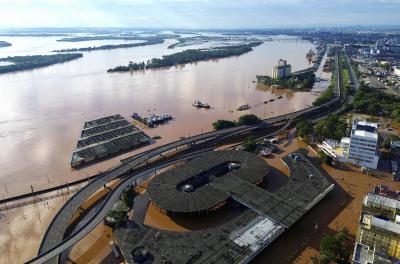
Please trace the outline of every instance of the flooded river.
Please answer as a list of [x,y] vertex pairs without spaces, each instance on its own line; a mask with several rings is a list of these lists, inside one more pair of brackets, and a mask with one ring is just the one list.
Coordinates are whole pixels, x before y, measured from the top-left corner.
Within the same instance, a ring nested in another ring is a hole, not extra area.
[[[169,124],[145,131],[151,136],[159,135],[163,138],[155,144],[162,144],[179,138],[212,130],[213,121],[221,118],[233,120],[246,113],[253,113],[265,118],[284,114],[307,107],[317,97],[315,93],[299,92],[295,93],[258,87],[255,82],[257,74],[270,74],[272,68],[280,58],[287,59],[292,66],[293,71],[310,67],[305,55],[314,45],[308,41],[290,40],[279,40],[266,42],[249,53],[236,57],[200,62],[183,66],[132,73],[107,73],[106,69],[120,65],[126,65],[130,60],[138,62],[189,48],[167,49],[176,40],[167,40],[163,44],[133,48],[84,52],[84,58],[35,70],[0,75],[0,190],[6,197],[30,191],[32,185],[35,190],[82,178],[114,165],[123,157],[130,156],[131,152],[77,171],[70,169],[69,162],[84,122],[92,119],[119,113],[129,119],[134,112],[144,115],[154,112],[160,114],[170,114],[175,118]],[[54,49],[89,46],[94,43],[64,43],[56,42],[56,38],[5,38],[1,39],[10,42],[15,46],[0,49],[0,57],[33,54],[43,54]],[[211,105],[211,110],[197,109],[192,106],[192,102],[197,99],[205,101]],[[246,103],[253,106],[250,110],[241,112],[231,111]],[[263,101],[276,98],[282,94],[282,99],[264,105]],[[97,45],[110,43],[97,41]],[[124,43],[119,40],[112,43]]]

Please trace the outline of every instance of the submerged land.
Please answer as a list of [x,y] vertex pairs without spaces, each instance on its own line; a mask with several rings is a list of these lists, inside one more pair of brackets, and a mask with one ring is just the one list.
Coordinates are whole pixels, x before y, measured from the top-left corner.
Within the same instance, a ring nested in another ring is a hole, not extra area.
[[0,58],[0,62],[12,63],[7,65],[1,66],[0,64],[0,74],[25,70],[29,70],[43,67],[55,64],[62,63],[77,59],[82,57],[83,55],[79,53],[70,53],[66,54],[46,55],[19,56],[8,57],[4,58]]
[[169,55],[165,55],[160,59],[154,58],[146,62],[136,63],[131,63],[127,66],[118,66],[114,68],[108,70],[107,72],[121,72],[141,70],[156,68],[168,67],[180,64],[184,64],[191,63],[204,60],[214,59],[225,58],[233,56],[238,56],[248,52],[252,51],[254,46],[255,47],[260,45],[264,42],[259,41],[246,44],[231,46],[217,47],[208,49],[204,49],[196,50],[190,49],[180,52]]

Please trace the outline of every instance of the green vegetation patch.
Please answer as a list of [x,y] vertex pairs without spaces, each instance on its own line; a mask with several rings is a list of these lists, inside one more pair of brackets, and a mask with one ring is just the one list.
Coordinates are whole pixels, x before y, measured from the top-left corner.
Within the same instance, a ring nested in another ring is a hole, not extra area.
[[82,57],[82,54],[78,53],[66,53],[68,54],[45,55],[22,56],[18,56],[3,58],[0,59],[0,61],[14,63],[9,65],[0,66],[0,74],[3,73],[13,72],[32,69],[36,68],[43,67],[59,63],[61,63],[76,59]]
[[320,263],[323,264],[337,263],[340,264],[346,264],[350,263],[351,250],[349,250],[351,242],[347,236],[346,231],[341,231],[333,235],[328,235],[324,237],[321,241],[320,246]]
[[222,120],[218,120],[212,124],[215,130],[220,130],[229,128],[234,127],[238,125],[255,125],[262,121],[255,115],[251,114],[247,114],[240,117],[239,117],[238,121]]
[[329,87],[323,92],[321,94],[313,103],[314,106],[318,106],[328,102],[333,99],[334,95],[334,87],[333,85],[329,85]]
[[296,128],[297,135],[305,139],[305,140],[309,140],[312,138],[317,140],[322,141],[327,138],[336,140],[340,140],[345,135],[347,127],[347,123],[337,115],[330,115],[325,119],[318,121],[315,125],[309,121],[301,121],[297,123]]
[[337,82],[337,76],[336,71],[333,71],[332,75],[331,82],[328,88],[323,92],[321,94],[313,103],[314,106],[318,106],[323,105],[323,104],[328,102],[333,99],[335,95],[334,91],[335,85]]
[[263,44],[260,40],[259,42],[252,42],[247,44],[232,46],[219,47],[208,49],[191,49],[176,53],[164,56],[160,59],[158,58],[154,58],[146,62],[136,63],[131,62],[126,66],[118,66],[112,69],[110,69],[106,72],[123,72],[128,71],[143,70],[153,68],[169,67],[174,65],[191,63],[199,61],[212,59],[223,58],[234,56],[238,56],[251,51],[253,47]]
[[353,110],[358,113],[366,114],[376,116],[381,116],[394,119],[398,122],[400,122],[400,98],[396,96],[387,94],[381,91],[371,88],[367,87],[363,82],[356,94],[354,99],[352,103]]
[[164,42],[164,39],[158,38],[153,38],[155,39],[151,39],[144,41],[146,42],[137,43],[117,44],[113,44],[90,47],[78,48],[55,50],[51,51],[54,52],[75,52],[80,51],[78,52],[86,51],[107,50],[111,49],[126,48],[138,47],[151,45],[160,44]]
[[278,87],[276,88],[290,89],[294,89],[302,91],[312,89],[315,82],[315,74],[312,72],[307,72],[299,75],[293,76],[291,76],[283,79],[273,78],[269,76],[258,75],[256,76],[259,83],[261,83],[265,85],[271,86],[273,85]]

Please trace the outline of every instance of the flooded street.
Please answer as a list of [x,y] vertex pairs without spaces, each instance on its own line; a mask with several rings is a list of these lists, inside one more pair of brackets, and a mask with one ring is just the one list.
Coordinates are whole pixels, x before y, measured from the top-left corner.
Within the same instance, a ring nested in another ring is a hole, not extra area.
[[[1,102],[0,107],[0,165],[2,169],[0,173],[0,192],[6,197],[31,191],[31,186],[36,190],[85,177],[116,164],[121,158],[129,156],[132,152],[121,155],[109,160],[75,171],[70,168],[69,162],[84,122],[93,119],[119,113],[130,120],[130,116],[135,112],[145,116],[151,113],[170,114],[175,118],[169,124],[145,131],[151,136],[158,135],[163,138],[155,144],[164,144],[180,137],[210,131],[215,120],[223,118],[233,120],[246,113],[253,113],[265,118],[280,115],[305,108],[316,98],[317,94],[304,92],[290,92],[282,90],[272,90],[259,86],[254,82],[257,74],[270,74],[273,66],[280,58],[288,60],[294,71],[310,67],[305,55],[314,45],[308,41],[292,40],[281,40],[266,42],[249,53],[241,56],[143,72],[125,73],[107,73],[106,69],[120,65],[125,65],[131,60],[137,62],[177,52],[185,48],[167,49],[176,40],[166,40],[164,44],[133,48],[84,52],[84,58],[68,62],[30,71],[0,75]],[[21,38],[33,43],[40,40],[41,48],[24,48],[17,45],[12,47],[14,53],[7,53],[5,48],[1,49],[0,57],[27,54],[35,54],[61,47],[54,44],[55,38]],[[205,101],[211,105],[211,110],[197,109],[192,106],[192,102],[197,99]],[[250,110],[241,112],[231,111],[246,103],[253,105]],[[275,99],[280,95],[284,98],[264,105],[264,100]],[[135,151],[140,152],[156,145],[152,145]]]

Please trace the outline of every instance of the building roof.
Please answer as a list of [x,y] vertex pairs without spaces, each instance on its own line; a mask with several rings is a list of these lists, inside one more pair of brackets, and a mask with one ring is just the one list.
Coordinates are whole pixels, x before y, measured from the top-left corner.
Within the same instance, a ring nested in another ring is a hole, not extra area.
[[371,225],[375,227],[389,231],[393,233],[398,234],[400,235],[400,224],[399,224],[385,220],[372,216],[371,219]]
[[[230,193],[223,190],[217,186],[217,182],[221,182],[226,187],[233,177],[241,181],[241,185],[247,183],[252,184],[263,179],[268,174],[269,168],[266,162],[261,159],[257,155],[242,151],[213,151],[205,154],[200,157],[174,169],[169,170],[158,176],[150,182],[147,190],[151,200],[159,207],[165,210],[173,212],[197,212],[207,210],[215,207],[224,202],[230,197]],[[238,169],[229,170],[228,163],[235,163],[240,165]]]
[[391,264],[393,263],[388,256],[385,256],[384,254],[372,250],[367,246],[363,244],[357,242],[355,245],[354,249],[353,260],[353,264]]
[[[232,191],[229,196],[245,206],[240,207],[234,205],[236,217],[218,226],[187,232],[177,232],[160,229],[145,225],[139,222],[128,222],[126,226],[122,226],[113,230],[117,242],[127,263],[135,263],[132,252],[142,249],[149,254],[154,263],[206,263],[223,264],[230,263],[234,264],[247,263],[261,250],[267,246],[290,226],[299,219],[330,191],[332,186],[322,172],[312,164],[303,153],[299,150],[282,159],[290,170],[290,176],[286,184],[274,193],[270,193],[254,184],[245,170],[237,170],[228,174],[209,176],[212,186],[221,191]],[[235,151],[216,151],[207,155],[214,155],[215,159],[221,156],[235,158]],[[244,163],[257,159],[257,155],[236,151],[236,155],[245,155],[249,160]],[[198,165],[207,162],[207,158],[196,158],[200,161],[191,164]],[[180,170],[182,175],[185,170]],[[175,176],[182,177],[176,173]],[[208,198],[206,193],[204,199]]]
[[375,203],[389,207],[393,208],[400,209],[400,201],[395,199],[394,199],[384,196],[372,193],[368,193],[365,198],[365,202],[367,203],[370,202]]
[[377,131],[378,125],[375,123],[368,122],[364,121],[355,121],[353,125],[352,132],[352,136],[365,137],[369,138],[378,139],[378,135]]

